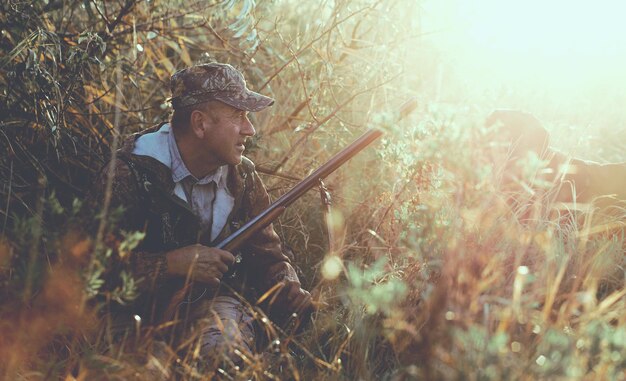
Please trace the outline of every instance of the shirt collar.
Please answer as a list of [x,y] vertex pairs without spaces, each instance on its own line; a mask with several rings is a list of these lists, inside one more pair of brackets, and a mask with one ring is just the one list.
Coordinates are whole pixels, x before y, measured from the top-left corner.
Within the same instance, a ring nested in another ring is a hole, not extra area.
[[214,180],[218,188],[222,188],[226,187],[226,180],[228,171],[226,165],[221,166],[214,172],[207,175],[200,179],[197,179],[188,169],[184,163],[180,154],[180,152],[175,139],[174,133],[170,128],[168,140],[168,144],[171,158],[171,164],[172,180],[177,183],[190,176],[193,181],[198,184],[207,184]]

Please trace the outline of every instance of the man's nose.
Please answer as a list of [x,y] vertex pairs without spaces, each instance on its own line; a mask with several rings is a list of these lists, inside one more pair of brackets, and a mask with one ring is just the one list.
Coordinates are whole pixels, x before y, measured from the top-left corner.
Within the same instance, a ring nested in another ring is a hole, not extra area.
[[248,118],[246,118],[243,126],[240,133],[245,136],[254,136],[256,132],[254,127],[251,122]]

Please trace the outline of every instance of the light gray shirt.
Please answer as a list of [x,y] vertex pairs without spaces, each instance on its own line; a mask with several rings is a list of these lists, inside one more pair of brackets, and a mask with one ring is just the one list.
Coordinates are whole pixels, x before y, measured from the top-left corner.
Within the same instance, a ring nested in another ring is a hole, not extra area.
[[173,194],[188,204],[195,215],[201,219],[201,230],[210,231],[212,240],[216,238],[224,227],[228,217],[234,206],[234,198],[229,192],[227,187],[228,165],[220,166],[215,172],[198,179],[192,175],[184,163],[169,124],[165,124],[156,132],[143,135],[136,140],[133,154],[149,156],[159,161],[171,169],[172,179],[175,184]]

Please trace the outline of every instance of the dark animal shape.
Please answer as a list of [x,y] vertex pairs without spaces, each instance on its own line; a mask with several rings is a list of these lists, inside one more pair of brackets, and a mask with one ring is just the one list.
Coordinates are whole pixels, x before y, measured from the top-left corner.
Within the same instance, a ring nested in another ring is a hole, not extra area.
[[550,136],[539,119],[528,113],[514,110],[496,110],[487,118],[486,125],[496,128],[497,140],[510,144],[508,161],[504,168],[503,185],[504,189],[512,189],[514,183],[520,185],[520,181],[529,180],[527,175],[524,179],[519,167],[524,165],[524,161],[533,158],[538,159],[541,164],[530,180],[522,186],[530,193],[537,192],[549,198],[553,206],[579,210],[603,209],[614,207],[621,209],[622,202],[626,201],[626,162],[603,164],[570,157],[550,147]]

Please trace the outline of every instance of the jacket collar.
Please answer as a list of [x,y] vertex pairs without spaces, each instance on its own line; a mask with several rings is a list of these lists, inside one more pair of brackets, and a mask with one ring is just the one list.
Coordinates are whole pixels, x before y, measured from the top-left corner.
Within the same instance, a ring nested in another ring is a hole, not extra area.
[[[167,121],[131,135],[123,141],[122,145],[118,152],[119,155],[131,161],[149,175],[150,180],[158,187],[164,190],[173,199],[178,197],[173,196],[175,184],[172,177],[172,172],[169,167],[158,160],[152,157],[144,155],[136,155],[132,153],[134,149],[136,140],[141,136],[150,133],[157,132]],[[231,165],[227,166],[228,175],[227,176],[227,188],[229,192],[235,199],[239,198],[243,188],[243,184],[242,174],[244,172],[241,164],[235,166]]]

